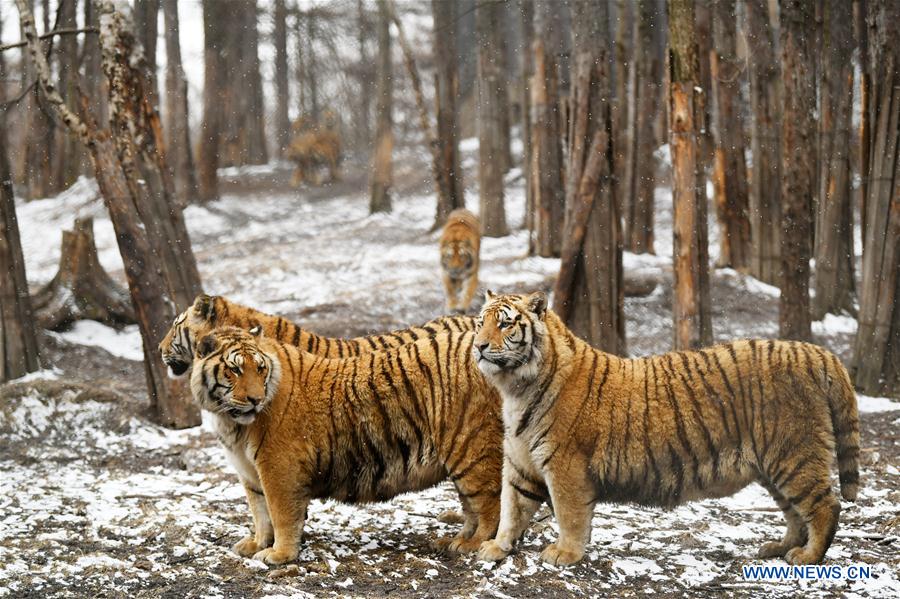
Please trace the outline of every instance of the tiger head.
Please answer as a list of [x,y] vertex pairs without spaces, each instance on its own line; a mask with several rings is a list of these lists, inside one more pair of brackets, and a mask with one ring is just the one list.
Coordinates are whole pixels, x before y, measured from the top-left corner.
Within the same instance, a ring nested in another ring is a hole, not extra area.
[[487,290],[484,305],[476,322],[476,334],[472,351],[479,369],[490,379],[495,379],[499,382],[511,378],[521,379],[535,376],[540,368],[542,353],[542,341],[547,331],[544,321],[548,299],[544,293],[538,292],[527,295],[499,295]]
[[477,256],[471,240],[467,239],[449,240],[441,244],[441,265],[443,270],[453,279],[465,279],[475,266]]
[[158,346],[163,362],[167,365],[170,377],[177,378],[185,375],[190,368],[194,358],[194,350],[197,339],[201,338],[215,327],[216,321],[216,298],[202,293],[187,310],[177,316],[168,332]]
[[235,327],[219,327],[203,336],[197,344],[195,359],[196,363],[192,371],[190,384],[193,396],[202,409],[231,418],[241,425],[250,424],[266,407],[276,394],[281,377],[281,365],[276,353],[263,347],[261,327],[257,326],[249,331]]

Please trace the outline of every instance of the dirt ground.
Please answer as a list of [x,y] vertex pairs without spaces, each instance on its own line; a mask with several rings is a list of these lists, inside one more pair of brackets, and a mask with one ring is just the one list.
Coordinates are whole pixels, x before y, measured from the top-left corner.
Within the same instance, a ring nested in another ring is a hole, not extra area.
[[[453,533],[457,525],[438,522],[434,516],[457,505],[448,486],[374,505],[356,506],[313,502],[297,564],[272,569],[230,553],[229,547],[246,533],[251,522],[240,487],[208,427],[168,432],[147,420],[142,365],[93,346],[70,343],[55,335],[42,335],[44,365],[53,375],[0,387],[0,594],[16,597],[83,596],[123,597],[444,596],[537,597],[584,596],[752,596],[839,595],[865,597],[897,596],[900,591],[900,410],[862,412],[862,492],[857,504],[844,503],[840,529],[826,559],[830,565],[871,564],[872,577],[858,581],[754,581],[744,579],[741,568],[754,563],[758,546],[781,535],[783,520],[768,495],[755,485],[731,498],[698,502],[670,511],[608,504],[596,509],[593,534],[584,561],[570,568],[557,568],[540,563],[539,549],[556,538],[555,522],[544,507],[515,554],[500,564],[484,564],[472,557],[450,558],[430,548],[435,537]],[[412,168],[398,174],[394,215],[368,218],[365,210],[361,169],[350,168],[342,181],[330,187],[295,192],[286,187],[286,170],[226,177],[223,200],[187,218],[206,287],[293,318],[322,334],[350,336],[426,321],[441,311],[442,293],[429,264],[435,235],[426,231],[433,204],[421,205],[429,190]],[[716,340],[777,335],[777,294],[735,272],[717,271],[711,279]],[[627,257],[626,269],[658,276],[659,288],[647,297],[627,298],[628,342],[632,356],[666,350],[671,340],[671,276],[662,258]],[[556,263],[526,257],[522,232],[486,245],[485,284],[501,290],[549,289]],[[817,328],[816,340],[849,361],[852,331],[825,323]],[[303,206],[314,208],[307,219],[290,221]],[[663,207],[658,220],[663,239],[669,216]],[[511,181],[513,203],[522,182]],[[330,274],[312,280],[311,272]]]

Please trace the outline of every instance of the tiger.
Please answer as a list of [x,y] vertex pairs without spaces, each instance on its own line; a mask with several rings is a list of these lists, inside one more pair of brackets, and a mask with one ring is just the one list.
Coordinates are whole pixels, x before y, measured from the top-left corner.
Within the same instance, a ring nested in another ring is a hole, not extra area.
[[307,352],[327,357],[344,358],[405,344],[446,331],[462,332],[474,330],[474,318],[465,316],[446,316],[435,319],[421,326],[393,331],[385,334],[347,339],[332,338],[320,336],[284,318],[272,315],[234,302],[224,297],[200,294],[186,310],[177,316],[158,348],[172,378],[178,378],[186,375],[192,364],[196,342],[215,327],[229,325],[247,329],[260,325],[266,336],[302,348]]
[[327,167],[329,174],[329,182],[337,181],[339,177],[339,168],[342,157],[342,145],[335,116],[328,111],[321,126],[313,123],[308,117],[298,119],[292,127],[293,134],[292,139],[286,150],[286,157],[296,165],[292,175],[291,186],[296,187],[307,181],[319,186],[322,182],[319,172],[322,167]]
[[495,534],[499,519],[503,437],[499,395],[486,382],[471,357],[474,332],[446,332],[399,347],[346,359],[328,359],[264,336],[258,326],[249,331],[233,327],[217,327],[198,341],[190,382],[193,397],[203,409],[215,415],[217,434],[244,486],[254,522],[254,533],[239,541],[232,549],[240,555],[276,565],[295,560],[310,499],[328,498],[352,504],[385,501],[401,493],[420,491],[449,478],[458,492],[467,518],[458,535],[437,542],[450,553],[472,552]]
[[447,307],[450,312],[465,313],[469,308],[477,288],[480,261],[479,256],[480,252],[481,230],[478,218],[471,212],[465,209],[457,209],[450,213],[439,241],[439,245],[441,260],[442,278],[447,297]]
[[542,550],[542,561],[561,566],[580,561],[590,535],[593,507],[599,502],[628,502],[670,508],[688,501],[731,495],[755,480],[771,494],[788,523],[783,539],[762,545],[759,558],[781,557],[794,566],[821,562],[835,535],[841,506],[831,489],[830,464],[836,447],[841,494],[845,500],[855,500],[858,490],[859,425],[856,398],[848,373],[834,354],[810,343],[770,340],[743,340],[694,351],[679,351],[629,360],[594,349],[574,335],[548,306],[545,294],[497,295],[487,292],[476,326],[473,356],[488,381],[500,390],[505,431],[501,519],[497,536],[480,547],[479,558],[496,562],[509,554],[541,502],[549,500],[559,523],[559,539]]

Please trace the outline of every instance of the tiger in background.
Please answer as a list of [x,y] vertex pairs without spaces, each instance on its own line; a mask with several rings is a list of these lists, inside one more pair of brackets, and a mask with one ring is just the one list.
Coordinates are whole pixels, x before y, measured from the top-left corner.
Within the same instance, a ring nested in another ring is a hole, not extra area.
[[322,124],[314,123],[310,117],[300,117],[292,124],[292,138],[286,150],[286,158],[296,164],[291,181],[292,187],[298,187],[305,182],[310,182],[316,186],[323,183],[320,172],[324,168],[328,169],[329,181],[336,181],[339,177],[339,167],[342,157],[342,145],[336,115],[331,111],[325,111]]
[[159,345],[159,350],[171,376],[176,377],[182,376],[190,369],[194,356],[196,341],[216,327],[231,326],[248,329],[259,325],[267,337],[299,347],[310,353],[328,357],[343,358],[402,345],[446,331],[459,332],[474,330],[474,318],[463,316],[443,316],[421,326],[398,330],[383,334],[345,339],[320,336],[284,318],[266,313],[231,301],[224,297],[200,294],[190,307],[176,317],[172,325]]
[[550,501],[559,524],[559,540],[543,549],[542,560],[554,564],[571,564],[581,559],[590,534],[593,509],[597,502],[629,502],[669,508],[688,501],[731,495],[755,480],[770,493],[786,517],[787,529],[782,541],[766,543],[759,551],[760,558],[782,557],[793,566],[821,562],[835,535],[841,505],[831,489],[830,466],[836,448],[842,498],[856,500],[858,485],[859,426],[856,397],[847,372],[835,355],[809,343],[749,339],[695,351],[674,352],[637,359],[624,359],[596,350],[574,335],[546,305],[545,295],[488,295],[478,321],[473,352],[479,368],[502,395],[505,432],[501,522],[496,538],[484,544],[478,553],[484,560],[499,560],[508,555],[542,501]]
[[449,478],[458,491],[467,519],[459,534],[438,543],[451,552],[472,552],[495,534],[499,518],[503,436],[499,395],[485,380],[472,359],[473,332],[446,332],[402,346],[347,359],[327,359],[263,336],[258,326],[249,331],[232,327],[216,328],[199,340],[190,382],[193,396],[202,408],[216,415],[217,432],[245,488],[254,523],[254,533],[235,544],[235,552],[275,565],[295,560],[310,500],[328,498],[354,504],[387,500],[401,493],[423,490]]
[[439,241],[441,261],[442,277],[447,296],[447,307],[450,312],[465,313],[470,306],[478,285],[478,276],[480,261],[480,251],[481,231],[479,219],[471,212],[465,209],[457,209],[450,213]]

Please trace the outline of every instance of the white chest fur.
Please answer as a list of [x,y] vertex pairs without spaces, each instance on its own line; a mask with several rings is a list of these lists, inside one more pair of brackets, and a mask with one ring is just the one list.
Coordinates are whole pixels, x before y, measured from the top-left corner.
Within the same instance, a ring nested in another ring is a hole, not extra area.
[[233,420],[219,416],[214,420],[216,432],[228,459],[235,469],[242,482],[258,490],[261,486],[257,471],[252,458],[254,450],[246,441],[246,436],[240,430]]

